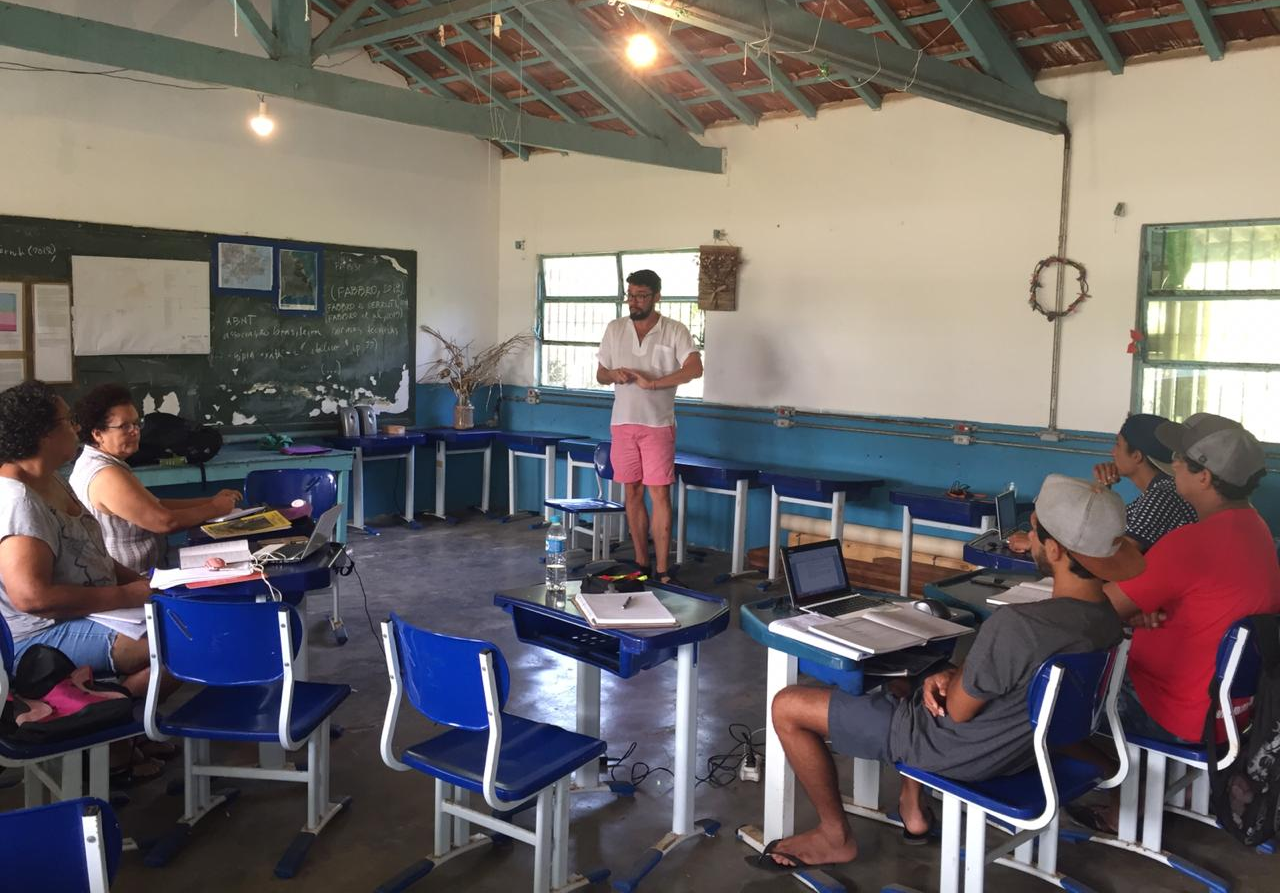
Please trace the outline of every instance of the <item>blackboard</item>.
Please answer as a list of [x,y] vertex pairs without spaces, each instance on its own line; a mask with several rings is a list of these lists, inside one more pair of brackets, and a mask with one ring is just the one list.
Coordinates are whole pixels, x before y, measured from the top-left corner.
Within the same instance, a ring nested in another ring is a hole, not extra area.
[[[272,297],[210,294],[210,354],[75,357],[75,384],[64,390],[68,400],[98,383],[116,380],[130,386],[140,407],[173,409],[193,420],[224,426],[224,433],[263,431],[336,431],[336,408],[361,403],[382,404],[387,417],[405,421],[413,417],[416,302],[416,252],[318,243],[323,253],[323,312],[317,315],[278,311]],[[0,216],[0,278],[70,281],[72,255],[211,261],[218,234]]]

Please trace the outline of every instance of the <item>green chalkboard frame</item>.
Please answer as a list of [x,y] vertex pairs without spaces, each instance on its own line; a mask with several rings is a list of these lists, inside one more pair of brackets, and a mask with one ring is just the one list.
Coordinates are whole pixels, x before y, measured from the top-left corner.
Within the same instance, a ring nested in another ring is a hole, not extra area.
[[[75,358],[75,384],[58,389],[70,401],[95,384],[118,380],[128,385],[141,406],[146,395],[160,409],[165,395],[176,398],[182,415],[203,422],[223,425],[224,436],[268,432],[307,434],[337,433],[336,406],[346,401],[344,394],[404,397],[404,411],[382,411],[383,419],[410,424],[415,417],[417,252],[410,250],[346,245],[299,238],[224,234],[28,217],[0,216],[0,279],[70,279],[73,254],[214,262],[217,241],[235,240],[253,243],[314,248],[321,250],[326,286],[345,289],[337,304],[328,293],[322,296],[324,313],[278,312],[273,294],[229,296],[210,291],[211,337],[246,316],[245,307],[276,322],[251,330],[244,323],[236,333],[251,344],[274,338],[281,347],[268,358],[255,358],[250,350],[236,356],[250,358],[234,365],[219,362],[219,348],[213,344],[210,355],[166,355]],[[371,293],[379,309],[365,312],[361,300]],[[239,425],[231,423],[237,403],[242,410]],[[334,320],[328,319],[329,308],[337,308]]]

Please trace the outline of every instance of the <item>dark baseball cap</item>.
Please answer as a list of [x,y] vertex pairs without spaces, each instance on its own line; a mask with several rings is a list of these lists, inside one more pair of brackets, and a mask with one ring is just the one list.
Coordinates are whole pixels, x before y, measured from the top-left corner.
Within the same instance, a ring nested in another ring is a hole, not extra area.
[[1206,413],[1195,413],[1181,423],[1167,422],[1157,428],[1157,438],[1178,454],[1206,468],[1223,481],[1238,486],[1246,486],[1254,476],[1265,469],[1265,455],[1259,441],[1236,421],[1217,415]]
[[1169,422],[1167,418],[1154,414],[1140,413],[1131,415],[1126,419],[1119,432],[1131,449],[1141,451],[1157,468],[1171,474],[1172,450],[1158,439],[1156,432],[1160,425]]

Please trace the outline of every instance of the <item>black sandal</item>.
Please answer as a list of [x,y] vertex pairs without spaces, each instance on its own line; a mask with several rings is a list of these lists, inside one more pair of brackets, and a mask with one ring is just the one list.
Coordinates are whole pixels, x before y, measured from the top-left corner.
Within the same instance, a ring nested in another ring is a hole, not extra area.
[[907,829],[904,822],[902,832],[902,837],[905,845],[914,846],[926,845],[936,835],[936,817],[931,809],[924,810],[927,821],[927,827],[924,832],[918,834]]
[[164,763],[146,756],[140,749],[134,748],[131,752],[130,760],[127,764],[109,768],[110,785],[114,788],[128,788],[155,780],[164,774]]
[[1118,836],[1118,828],[1112,825],[1107,813],[1107,807],[1096,804],[1073,804],[1066,807],[1067,813],[1074,822],[1093,832],[1113,837]]

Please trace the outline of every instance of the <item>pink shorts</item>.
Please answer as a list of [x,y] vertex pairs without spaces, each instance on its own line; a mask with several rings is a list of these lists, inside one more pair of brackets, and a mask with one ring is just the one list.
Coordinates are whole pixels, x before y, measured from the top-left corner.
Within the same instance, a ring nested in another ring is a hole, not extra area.
[[631,424],[611,426],[612,443],[610,455],[614,473],[614,479],[620,483],[642,483],[647,486],[671,485],[675,482],[674,462],[675,444],[675,426],[658,427]]

